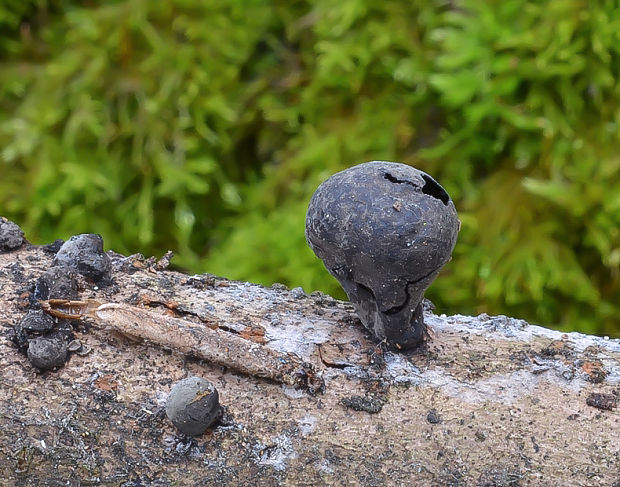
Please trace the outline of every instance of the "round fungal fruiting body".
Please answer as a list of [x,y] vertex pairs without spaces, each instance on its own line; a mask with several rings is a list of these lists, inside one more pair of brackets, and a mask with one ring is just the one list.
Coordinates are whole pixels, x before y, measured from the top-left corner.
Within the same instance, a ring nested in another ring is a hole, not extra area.
[[380,339],[395,349],[407,349],[415,347],[423,340],[425,328],[423,316],[422,301],[425,291],[451,257],[460,226],[455,207],[448,194],[431,176],[410,166],[392,162],[374,161],[355,166],[334,175],[320,185],[311,199],[306,218],[306,240],[315,253],[324,263],[328,271],[338,279],[353,304],[363,324]]
[[72,237],[64,243],[57,253],[53,262],[53,266],[66,266],[74,269],[81,274],[95,282],[99,282],[108,278],[111,270],[111,263],[110,259],[103,249],[103,240],[101,236],[97,234],[81,234]]
[[0,252],[14,250],[22,246],[25,240],[23,232],[19,226],[12,222],[0,216]]
[[78,282],[78,274],[73,268],[58,265],[50,268],[36,280],[34,295],[36,299],[40,300],[57,299],[77,299],[79,295]]
[[65,362],[67,357],[67,342],[62,336],[51,336],[49,337],[43,337],[35,338],[29,341],[27,353],[28,358],[32,365],[43,370],[47,370],[62,366]]
[[30,310],[18,325],[23,331],[29,334],[40,334],[48,332],[52,330],[55,323],[53,318],[49,315],[40,310]]
[[221,408],[219,404],[219,394],[212,383],[199,377],[189,377],[174,384],[165,404],[166,415],[181,432],[187,435],[196,436],[201,434],[221,416]]

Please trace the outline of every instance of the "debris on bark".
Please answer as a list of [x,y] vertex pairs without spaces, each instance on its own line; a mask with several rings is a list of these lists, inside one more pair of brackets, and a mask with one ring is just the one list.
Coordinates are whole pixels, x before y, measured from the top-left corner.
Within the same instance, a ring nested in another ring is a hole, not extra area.
[[[269,288],[208,275],[192,276],[157,268],[158,261],[106,252],[111,262],[108,285],[103,286],[77,275],[76,293],[67,300],[102,303],[101,316],[76,320],[74,314],[84,308],[63,308],[68,317],[53,317],[53,327],[28,325],[27,313],[40,313],[41,278],[51,267],[58,245],[39,247],[25,243],[17,249],[0,253],[0,477],[6,485],[27,486],[52,485],[166,486],[203,484],[272,486],[281,485],[455,485],[613,485],[620,480],[617,465],[619,455],[620,340],[553,331],[507,317],[436,315],[425,305],[424,320],[432,336],[423,349],[405,353],[387,350],[362,326],[351,305],[318,293],[292,292],[279,284]],[[166,416],[165,407],[172,385],[190,376],[208,380],[217,389],[224,415],[204,433],[193,438],[180,432]],[[259,370],[272,367],[284,356],[309,364],[324,384],[324,393],[315,395]],[[33,366],[26,357],[29,342],[60,332],[66,341],[68,361],[47,371]],[[217,342],[240,344],[243,353],[233,356]]]

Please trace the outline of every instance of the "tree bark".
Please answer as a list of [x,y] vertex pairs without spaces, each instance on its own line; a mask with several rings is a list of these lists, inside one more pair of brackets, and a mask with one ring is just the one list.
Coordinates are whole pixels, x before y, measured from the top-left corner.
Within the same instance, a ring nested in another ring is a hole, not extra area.
[[[36,303],[33,293],[36,281],[52,264],[52,250],[27,244],[16,250],[0,254],[0,475],[5,485],[98,485],[147,486],[192,485],[312,485],[477,486],[620,485],[620,414],[616,406],[620,392],[620,341],[574,333],[564,334],[502,316],[436,316],[428,309],[424,316],[431,336],[423,348],[407,355],[385,351],[364,329],[349,304],[328,296],[275,285],[269,288],[205,275],[188,276],[136,256],[125,257],[109,252],[113,262],[112,282],[104,288],[82,279],[79,299],[115,304],[107,307],[126,316],[94,315],[72,323],[74,335],[90,353],[71,355],[67,363],[56,371],[38,372],[10,339],[13,328]],[[217,387],[225,413],[221,422],[201,436],[191,439],[180,434],[164,414],[163,406],[172,383],[192,374],[206,378]],[[118,323],[137,312],[132,333]],[[312,375],[314,383],[287,379],[296,373]],[[294,368],[278,371],[279,362],[288,358]],[[167,333],[176,327],[187,334]]]

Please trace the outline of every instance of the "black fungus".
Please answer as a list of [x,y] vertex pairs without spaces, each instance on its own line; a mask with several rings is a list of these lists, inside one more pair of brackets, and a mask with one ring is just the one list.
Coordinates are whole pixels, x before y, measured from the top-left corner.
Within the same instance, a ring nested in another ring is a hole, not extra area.
[[31,339],[50,333],[62,320],[57,321],[40,310],[30,310],[19,323],[16,323],[9,334],[9,338],[18,348],[20,352],[26,354],[30,343]]
[[214,385],[207,380],[197,377],[189,377],[174,384],[165,404],[166,415],[181,432],[187,435],[196,436],[201,434],[216,421],[220,418],[222,412],[219,402],[219,395]]
[[10,251],[19,248],[25,242],[23,232],[18,225],[0,216],[0,251]]
[[30,335],[22,328],[21,323],[17,323],[13,328],[9,330],[8,335],[9,340],[13,342],[17,347],[20,353],[26,354],[28,348]]
[[27,353],[28,358],[32,365],[43,370],[47,370],[62,366],[65,362],[67,357],[67,343],[64,337],[60,335],[35,338],[29,341]]
[[34,296],[37,300],[60,299],[77,299],[79,295],[78,280],[78,274],[71,268],[63,265],[52,267],[39,277],[36,282]]
[[38,334],[42,334],[51,331],[53,328],[55,323],[53,318],[49,315],[40,310],[30,310],[22,320],[19,325],[26,333],[35,335]]
[[328,271],[338,279],[353,304],[363,324],[381,340],[385,340],[393,349],[411,349],[422,342],[425,330],[422,301],[425,291],[451,257],[460,226],[455,207],[448,194],[430,175],[401,163],[374,161],[355,166],[332,176],[320,185],[311,199],[306,218],[306,240],[317,256],[322,259]]
[[55,257],[53,263],[54,266],[66,266],[74,269],[81,274],[95,282],[100,282],[108,279],[111,269],[111,261],[109,257],[103,250],[103,240],[101,236],[97,234],[81,234],[72,237],[62,245]]

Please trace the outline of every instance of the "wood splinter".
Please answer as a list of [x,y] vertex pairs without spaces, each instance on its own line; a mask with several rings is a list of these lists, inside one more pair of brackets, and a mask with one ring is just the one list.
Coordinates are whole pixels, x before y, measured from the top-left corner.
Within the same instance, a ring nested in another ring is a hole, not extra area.
[[106,328],[111,329],[128,336],[143,339],[160,346],[202,359],[217,365],[230,368],[243,374],[267,379],[295,387],[305,388],[312,394],[324,391],[324,382],[312,364],[304,361],[294,354],[279,352],[220,329],[213,329],[178,318],[152,312],[140,307],[125,304],[101,303],[95,300],[74,301],[61,299],[41,301],[42,310],[58,318],[79,320],[89,317]]

